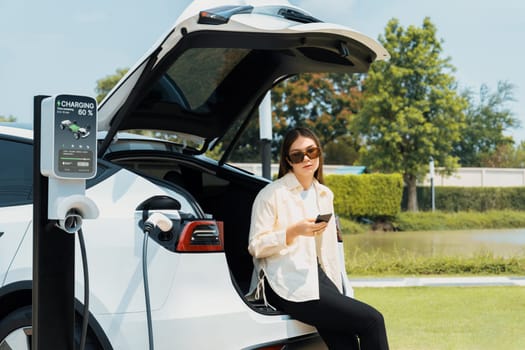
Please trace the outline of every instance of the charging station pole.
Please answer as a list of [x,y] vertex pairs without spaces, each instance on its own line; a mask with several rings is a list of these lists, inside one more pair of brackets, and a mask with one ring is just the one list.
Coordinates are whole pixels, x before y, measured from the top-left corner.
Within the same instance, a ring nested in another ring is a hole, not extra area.
[[271,108],[271,93],[269,90],[261,102],[259,109],[259,119],[260,137],[262,165],[262,175],[263,177],[271,180],[272,177],[271,172],[271,149],[272,131]]
[[[63,350],[75,350],[75,234],[80,231],[83,219],[94,219],[98,217],[98,209],[95,203],[85,195],[85,180],[95,177],[97,170],[97,146],[96,142],[97,118],[96,102],[92,97],[62,94],[51,97],[47,96],[35,96],[34,104],[33,217],[33,283],[32,350],[58,349]],[[82,336],[87,335],[87,330],[83,328]]]
[[61,349],[74,349],[75,298],[74,293],[75,236],[64,232],[48,219],[48,178],[42,175],[40,171],[41,143],[40,133],[42,128],[50,128],[50,125],[41,125],[41,102],[49,96],[34,96],[34,143],[33,166],[33,283],[32,350]]

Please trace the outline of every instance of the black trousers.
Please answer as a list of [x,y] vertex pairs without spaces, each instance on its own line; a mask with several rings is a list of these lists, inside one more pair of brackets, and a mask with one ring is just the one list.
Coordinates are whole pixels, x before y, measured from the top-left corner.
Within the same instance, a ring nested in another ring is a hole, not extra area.
[[274,292],[265,279],[266,298],[271,305],[288,314],[293,318],[316,327],[320,335],[330,350],[348,349],[353,350],[388,350],[388,344],[384,319],[381,313],[371,306],[342,294],[319,266],[319,279],[320,299],[303,302],[294,302],[283,299]]

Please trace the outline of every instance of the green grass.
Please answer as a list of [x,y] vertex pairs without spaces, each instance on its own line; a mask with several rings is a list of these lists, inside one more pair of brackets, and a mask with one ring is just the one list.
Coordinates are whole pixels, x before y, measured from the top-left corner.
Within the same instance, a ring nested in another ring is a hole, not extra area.
[[525,256],[518,256],[506,258],[495,255],[489,252],[482,252],[469,256],[435,256],[427,257],[404,251],[395,251],[388,253],[382,252],[378,250],[368,251],[345,245],[345,260],[347,273],[351,276],[411,276],[416,275],[420,276],[429,275],[525,275]]
[[[525,287],[417,287],[395,288],[355,288],[355,297],[372,305],[382,312],[385,318],[391,350],[525,350]],[[525,255],[505,258],[496,256],[489,251],[467,256],[423,256],[407,251],[391,251],[387,253],[378,250],[370,251],[345,245],[346,267],[350,277],[377,276],[480,275],[525,275]],[[525,212],[501,211],[492,211],[483,213],[449,213],[437,212],[401,213],[393,223],[400,229],[407,231],[488,229],[486,228],[525,228]],[[371,226],[357,223],[347,218],[340,219],[344,235],[356,233],[366,234]]]
[[[525,228],[525,211],[499,210],[493,210],[484,212],[444,212],[440,211],[430,212],[402,212],[395,218],[391,220],[393,224],[399,231],[421,231],[458,230],[499,228]],[[359,223],[349,218],[340,217],[341,228],[344,233],[362,233],[371,230],[371,225]]]
[[479,229],[498,228],[520,228],[525,227],[525,211],[517,211],[507,210],[499,211],[493,210],[484,212],[442,212],[438,211],[434,212],[402,212],[394,220],[394,224],[400,231],[451,230]]
[[525,350],[525,287],[415,287],[413,288],[356,288],[355,297],[375,307],[384,314],[391,350],[507,350]]

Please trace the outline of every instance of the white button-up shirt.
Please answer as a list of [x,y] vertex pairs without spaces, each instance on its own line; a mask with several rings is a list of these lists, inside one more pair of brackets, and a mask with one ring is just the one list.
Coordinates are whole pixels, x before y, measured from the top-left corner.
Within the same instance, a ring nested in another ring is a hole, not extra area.
[[[262,189],[257,196],[253,205],[248,250],[254,258],[254,277],[249,291],[253,292],[257,287],[262,270],[274,292],[285,299],[297,302],[319,299],[319,285],[315,236],[298,236],[290,245],[286,245],[286,228],[290,225],[307,218],[305,206],[300,194],[304,190],[294,174],[290,172]],[[324,231],[321,235],[319,263],[327,275],[342,292],[342,276],[339,262],[335,219],[333,215]],[[319,207],[320,214],[334,213],[333,202],[333,194],[330,189],[314,179],[313,184]]]

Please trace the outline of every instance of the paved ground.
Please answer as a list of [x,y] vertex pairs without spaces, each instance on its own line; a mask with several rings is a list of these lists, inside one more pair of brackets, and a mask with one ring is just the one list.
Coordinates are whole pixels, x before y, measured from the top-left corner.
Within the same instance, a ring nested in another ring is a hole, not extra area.
[[482,277],[444,277],[396,278],[349,278],[351,286],[358,288],[361,287],[404,287],[427,286],[510,286],[525,286],[525,277],[514,277],[490,276]]

